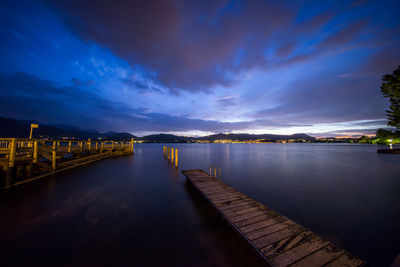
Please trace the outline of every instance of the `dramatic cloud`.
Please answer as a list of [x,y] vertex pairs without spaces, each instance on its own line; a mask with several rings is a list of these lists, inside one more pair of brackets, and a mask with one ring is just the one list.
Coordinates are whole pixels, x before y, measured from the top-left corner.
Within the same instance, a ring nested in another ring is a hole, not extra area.
[[18,1],[6,0],[0,3],[0,32],[2,39],[0,46],[0,116],[37,120],[42,122],[74,124],[82,128],[93,128],[106,131],[155,132],[205,133],[216,132],[292,133],[299,132],[340,134],[340,131],[365,129],[366,133],[385,125],[385,112],[389,102],[381,96],[379,88],[382,75],[392,72],[400,63],[400,20],[397,12],[400,2],[393,0],[371,1],[297,1],[281,2],[272,0],[204,1],[184,0],[146,1],[65,0],[47,1],[22,0]]
[[[193,91],[206,90],[217,84],[229,86],[242,71],[288,61],[293,62],[306,58],[308,52],[298,52],[293,58],[288,58],[299,39],[306,33],[309,39],[318,38],[318,30],[333,18],[334,12],[318,14],[301,22],[296,22],[301,2],[295,1],[287,4],[274,1],[206,1],[143,1],[83,1],[70,0],[48,2],[57,9],[67,26],[84,39],[97,42],[107,47],[133,64],[139,63],[156,72],[158,80],[168,87]],[[318,49],[331,49],[347,43],[351,43],[367,22],[363,20],[343,27],[332,35],[324,39]],[[266,57],[266,52],[274,50],[278,43],[275,59]]]
[[105,131],[112,129],[122,131],[138,132],[145,131],[149,132],[192,131],[230,132],[239,130],[256,129],[260,127],[291,127],[296,125],[272,122],[265,120],[257,120],[231,123],[212,120],[191,119],[180,116],[172,116],[164,114],[150,112],[144,109],[134,109],[126,105],[117,102],[109,101],[93,93],[83,90],[78,87],[67,87],[23,73],[16,73],[12,75],[0,74],[0,104],[2,108],[2,116],[15,117],[26,119],[40,118],[40,122],[49,123],[54,122],[79,125],[85,128],[95,128]]

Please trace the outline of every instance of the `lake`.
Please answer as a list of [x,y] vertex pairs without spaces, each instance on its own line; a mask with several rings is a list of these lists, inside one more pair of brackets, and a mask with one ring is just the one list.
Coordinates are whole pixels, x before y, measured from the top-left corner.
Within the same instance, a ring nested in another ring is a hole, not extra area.
[[[136,155],[104,160],[11,189],[0,193],[0,250],[5,260],[14,265],[30,263],[52,264],[61,263],[79,265],[112,265],[235,266],[256,266],[260,264],[254,253],[240,239],[214,212],[207,203],[186,181],[183,175],[167,163],[162,154],[162,144],[139,144],[135,146]],[[210,165],[216,165],[221,168],[222,181],[284,215],[368,262],[372,266],[388,266],[400,251],[400,155],[376,154],[377,145],[327,144],[166,144],[179,149],[179,169],[201,169],[208,171]]]

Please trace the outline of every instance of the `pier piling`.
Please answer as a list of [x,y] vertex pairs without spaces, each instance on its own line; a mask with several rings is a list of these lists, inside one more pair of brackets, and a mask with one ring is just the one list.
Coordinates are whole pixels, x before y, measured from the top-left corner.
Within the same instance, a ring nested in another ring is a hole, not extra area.
[[178,165],[178,149],[175,149],[175,166],[177,169]]

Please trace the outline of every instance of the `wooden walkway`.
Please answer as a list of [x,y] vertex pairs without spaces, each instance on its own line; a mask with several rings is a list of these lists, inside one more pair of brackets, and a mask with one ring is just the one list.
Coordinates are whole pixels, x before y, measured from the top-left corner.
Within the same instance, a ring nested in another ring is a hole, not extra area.
[[248,243],[252,248],[256,250],[265,261],[266,265],[275,266],[362,266],[364,262],[341,249],[280,214],[268,208],[264,205],[244,195],[215,177],[210,176],[205,172],[201,170],[184,170],[182,172],[187,178],[200,192],[218,211],[227,221]]
[[95,161],[111,157],[133,154],[134,150],[133,146],[134,142],[132,138],[130,141],[113,141],[109,140],[105,141],[92,140],[51,140],[33,139],[11,138],[0,138],[0,189],[5,189],[41,178],[79,166],[88,164]]

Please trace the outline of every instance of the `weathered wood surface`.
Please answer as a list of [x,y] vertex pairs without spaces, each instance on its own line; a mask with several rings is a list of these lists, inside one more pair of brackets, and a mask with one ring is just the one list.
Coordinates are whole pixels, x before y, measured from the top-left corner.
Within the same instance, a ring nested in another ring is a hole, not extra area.
[[200,192],[218,211],[227,221],[248,243],[252,248],[256,250],[265,261],[266,265],[275,266],[359,266],[364,265],[364,261],[360,260],[349,253],[324,240],[320,237],[282,215],[268,208],[264,205],[248,197],[221,181],[201,170],[184,170],[182,172],[187,178]]
[[104,141],[78,140],[50,140],[32,139],[10,138],[0,138],[0,189],[5,189],[51,175],[69,169],[96,161],[101,159],[118,156],[134,154],[133,141],[112,141],[108,140]]

